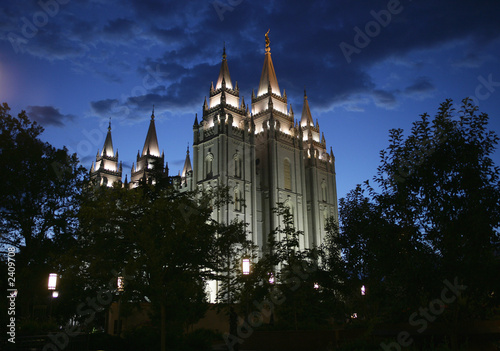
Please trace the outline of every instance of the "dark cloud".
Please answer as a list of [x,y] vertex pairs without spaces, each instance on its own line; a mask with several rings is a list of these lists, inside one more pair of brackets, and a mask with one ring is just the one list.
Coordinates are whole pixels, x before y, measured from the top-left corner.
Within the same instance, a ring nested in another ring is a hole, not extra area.
[[102,100],[89,102],[93,111],[94,112],[99,115],[104,115],[111,112],[113,108],[117,106],[120,102],[116,99],[106,99]]
[[377,106],[387,108],[389,109],[395,107],[396,103],[397,103],[396,98],[394,94],[390,92],[382,90],[374,90],[372,94],[374,101],[374,102]]
[[65,115],[60,113],[59,109],[52,106],[28,106],[27,109],[28,116],[44,126],[51,125],[59,127],[65,127],[65,121],[70,121],[74,120],[74,116],[69,114]]
[[123,18],[120,18],[109,21],[107,25],[104,26],[103,30],[103,34],[112,39],[122,39],[127,37],[130,39],[134,39],[134,34],[138,32],[138,28],[134,22],[128,19]]
[[[379,63],[389,59],[403,63],[411,52],[440,48],[457,42],[466,47],[464,57],[451,60],[456,66],[464,69],[478,67],[489,56],[484,51],[488,44],[500,38],[500,4],[485,0],[401,1],[397,12],[387,16],[388,0],[288,2],[272,1],[191,1],[129,0],[116,7],[117,3],[95,1],[89,9],[83,1],[74,1],[60,7],[59,13],[51,18],[24,47],[28,54],[52,60],[67,60],[81,73],[91,72],[110,83],[121,83],[123,75],[137,69],[137,84],[120,97],[114,96],[90,104],[96,114],[118,114],[127,109],[149,110],[152,103],[163,104],[165,109],[196,108],[208,92],[209,82],[217,79],[222,47],[225,41],[232,80],[238,80],[242,96],[249,102],[252,88],[257,88],[264,55],[264,33],[270,28],[271,50],[281,90],[285,89],[293,105],[301,104],[304,86],[308,89],[312,107],[324,110],[346,103],[350,111],[369,101],[382,108],[394,108],[397,104],[398,91],[379,86],[368,72]],[[0,30],[16,29],[21,36],[20,17],[30,18],[41,8],[33,3],[28,7],[10,3],[0,11],[0,19],[6,19]],[[421,78],[401,91],[406,95],[418,98],[435,89],[430,80]],[[340,46],[343,42],[357,48],[349,64]],[[362,47],[356,47],[357,27],[362,32],[373,31]],[[225,4],[223,10],[215,4]],[[103,67],[102,62],[114,63]],[[7,40],[4,32],[0,39]]]
[[404,89],[404,93],[408,95],[418,96],[422,96],[423,94],[427,94],[435,90],[435,86],[431,83],[429,78],[427,77],[419,77],[413,84],[409,86]]

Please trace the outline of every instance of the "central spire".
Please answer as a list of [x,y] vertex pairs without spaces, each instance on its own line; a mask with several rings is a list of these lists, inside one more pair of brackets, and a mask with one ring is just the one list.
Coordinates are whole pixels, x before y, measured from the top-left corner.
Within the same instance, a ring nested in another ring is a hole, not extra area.
[[222,61],[219,75],[215,89],[220,89],[222,86],[223,79],[224,80],[226,87],[230,89],[234,89],[233,88],[231,80],[227,61],[226,56],[225,43],[223,49]]
[[103,148],[101,152],[101,156],[105,156],[114,157],[113,145],[112,141],[111,132],[111,117],[109,120],[108,130],[104,144]]
[[261,76],[257,97],[266,94],[269,90],[269,86],[272,93],[281,96],[281,95],[276,75],[271,57],[270,48],[270,42],[268,34],[270,30],[269,29],[265,36],[266,43],[265,52],[265,58]]
[[309,126],[309,125],[314,126],[314,125],[308,102],[306,91],[304,88],[304,101],[301,119],[301,123],[300,123],[302,127]]
[[141,156],[147,155],[148,154],[153,156],[160,157],[160,155],[156,132],[155,123],[154,118],[155,120],[154,111],[154,106],[153,108],[150,124]]

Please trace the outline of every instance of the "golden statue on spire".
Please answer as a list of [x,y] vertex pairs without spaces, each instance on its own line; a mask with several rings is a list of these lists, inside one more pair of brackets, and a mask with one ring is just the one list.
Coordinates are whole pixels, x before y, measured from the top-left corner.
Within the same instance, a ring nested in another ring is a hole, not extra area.
[[266,45],[266,49],[265,47],[266,52],[270,52],[270,42],[268,34],[269,34],[270,30],[269,28],[267,32],[265,35]]

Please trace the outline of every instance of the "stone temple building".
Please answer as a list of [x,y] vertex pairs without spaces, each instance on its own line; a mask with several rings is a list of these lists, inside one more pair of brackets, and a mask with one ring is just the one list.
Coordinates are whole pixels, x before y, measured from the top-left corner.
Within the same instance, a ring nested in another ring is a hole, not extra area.
[[[287,102],[285,90],[281,91],[271,56],[269,39],[266,33],[265,55],[260,80],[252,92],[251,103],[247,104],[239,92],[238,84],[231,79],[227,57],[224,48],[219,74],[216,81],[211,86],[200,113],[194,118],[192,148],[191,155],[188,149],[184,166],[176,182],[181,191],[225,185],[230,188],[235,203],[214,211],[213,218],[226,224],[236,218],[248,223],[248,230],[254,243],[262,248],[267,239],[267,234],[279,225],[279,220],[272,210],[279,201],[288,206],[292,214],[295,227],[304,232],[300,244],[302,248],[308,248],[321,243],[325,233],[325,221],[330,217],[338,218],[335,161],[332,149],[328,149],[318,121],[314,122],[310,109],[308,97],[305,92],[301,116],[296,119],[293,109]],[[164,165],[165,155],[159,149],[153,111],[142,152],[138,152],[136,161],[132,167],[130,182],[125,179],[125,186],[134,187],[141,179],[154,184],[150,171],[155,166]],[[122,167],[118,160],[118,152],[114,152],[110,125],[102,151],[98,153],[90,171],[92,177],[98,180],[99,184],[109,186],[122,180]],[[168,167],[164,171],[168,176]]]

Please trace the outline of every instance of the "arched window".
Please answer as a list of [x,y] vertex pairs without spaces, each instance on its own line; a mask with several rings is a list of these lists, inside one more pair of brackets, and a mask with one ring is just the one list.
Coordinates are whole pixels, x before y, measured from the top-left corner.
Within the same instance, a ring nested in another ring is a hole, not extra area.
[[211,178],[213,175],[213,156],[210,152],[206,157],[205,162],[206,178]]
[[291,190],[292,188],[291,175],[291,169],[290,162],[288,158],[285,158],[283,163],[284,181],[284,188],[288,190]]
[[103,186],[107,186],[108,184],[108,178],[106,177],[102,177],[102,184]]

